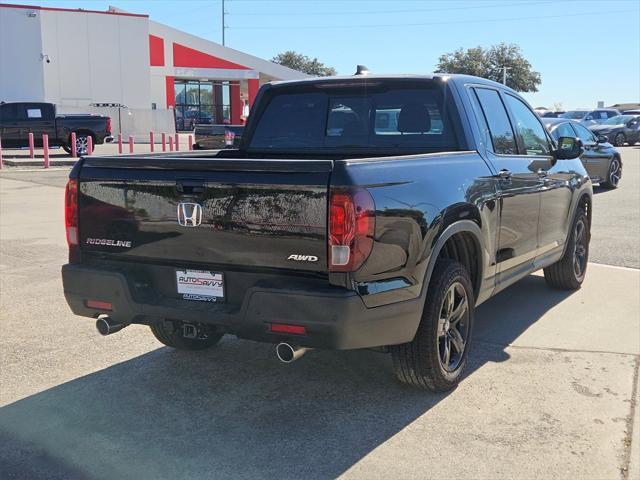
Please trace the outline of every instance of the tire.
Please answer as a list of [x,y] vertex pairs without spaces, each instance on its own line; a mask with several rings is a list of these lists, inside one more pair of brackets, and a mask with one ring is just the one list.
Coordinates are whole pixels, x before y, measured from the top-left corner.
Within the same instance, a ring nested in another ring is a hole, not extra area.
[[197,332],[197,338],[187,338],[183,336],[183,322],[167,320],[161,320],[149,326],[156,339],[165,345],[180,350],[194,351],[207,349],[217,344],[224,334],[215,332],[212,328],[202,325],[195,325]]
[[[85,133],[76,133],[76,149],[78,157],[87,153],[88,145],[88,140],[89,136],[92,136],[94,149],[96,144],[95,139],[91,134]],[[70,135],[66,144],[62,146],[66,153],[72,155],[71,139]]]
[[607,175],[606,181],[600,183],[600,186],[607,189],[614,189],[618,187],[622,174],[622,164],[620,158],[614,157],[611,161]]
[[544,276],[547,284],[553,288],[567,290],[576,290],[580,288],[585,277],[588,263],[590,232],[589,220],[583,208],[579,207],[576,213],[569,236],[563,257],[557,262],[544,269]]
[[617,134],[616,134],[613,140],[613,145],[617,147],[620,147],[624,145],[625,141],[626,141],[625,136],[623,133],[619,133]]
[[[459,383],[467,361],[473,328],[475,299],[468,272],[460,263],[447,259],[437,261],[428,289],[423,315],[415,337],[411,342],[390,347],[395,373],[400,381],[412,386],[437,392],[449,391]],[[446,356],[447,346],[449,350],[448,361]],[[462,347],[456,347],[462,339]]]

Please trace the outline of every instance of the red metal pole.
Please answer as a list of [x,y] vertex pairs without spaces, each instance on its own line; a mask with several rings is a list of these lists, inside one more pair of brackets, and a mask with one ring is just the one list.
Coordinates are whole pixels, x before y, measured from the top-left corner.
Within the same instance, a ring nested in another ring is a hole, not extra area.
[[77,158],[77,145],[76,141],[77,141],[76,133],[72,131],[71,136],[71,150],[72,156],[73,158]]
[[1,136],[0,139],[0,169],[4,168],[3,167],[3,164],[2,149]]
[[129,153],[134,153],[134,140],[133,136],[129,136],[129,142],[128,140],[129,146]]
[[118,153],[122,155],[123,149],[122,135],[120,132],[118,135]]
[[179,135],[177,132],[175,135],[175,150],[178,151],[179,151]]
[[162,138],[162,151],[165,152],[166,150],[166,133],[163,132],[161,136]]
[[153,131],[150,131],[150,136],[149,134],[150,142],[150,152],[153,153],[154,151],[154,135]]
[[172,152],[174,151],[173,136],[170,135],[169,138],[169,151]]
[[188,150],[191,151],[193,150],[193,140],[192,135],[188,135]]
[[48,136],[47,134],[43,134],[42,139],[43,143],[44,161],[44,169],[48,169],[50,165],[49,156],[49,147]]
[[88,135],[87,138],[87,155],[92,155],[93,153],[94,148],[93,147],[93,139],[91,135]]
[[31,131],[28,135],[29,148],[30,154],[30,158],[34,159],[34,136],[32,132]]

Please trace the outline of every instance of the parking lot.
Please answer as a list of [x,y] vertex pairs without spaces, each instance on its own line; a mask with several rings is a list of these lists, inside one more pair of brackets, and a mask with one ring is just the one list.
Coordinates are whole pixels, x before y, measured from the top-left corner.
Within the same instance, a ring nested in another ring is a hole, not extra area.
[[217,348],[201,353],[178,352],[161,346],[144,326],[132,326],[110,337],[99,337],[91,320],[71,315],[63,296],[59,269],[67,255],[64,229],[63,189],[69,169],[3,170],[0,174],[0,471],[5,478],[277,478],[428,478],[503,479],[521,478],[640,479],[638,376],[640,355],[640,147],[622,147],[623,179],[617,191],[595,188],[590,263],[585,284],[577,293],[549,290],[540,274],[532,275],[478,307],[474,345],[466,378],[449,394],[434,394],[403,387],[395,381],[389,356],[371,351],[313,351],[291,366],[278,363],[272,346],[226,337]]

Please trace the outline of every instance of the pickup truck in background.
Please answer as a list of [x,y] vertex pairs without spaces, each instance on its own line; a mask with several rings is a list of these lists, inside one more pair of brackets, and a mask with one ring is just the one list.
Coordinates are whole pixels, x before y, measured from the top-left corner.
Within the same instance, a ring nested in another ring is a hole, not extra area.
[[516,281],[541,268],[551,288],[578,289],[586,274],[592,210],[592,185],[579,157],[582,152],[580,140],[571,136],[553,140],[529,105],[515,92],[501,84],[470,76],[439,74],[431,76],[390,76],[360,75],[265,84],[259,91],[239,149],[127,156],[85,157],[74,166],[66,190],[66,227],[70,262],[62,267],[64,294],[74,314],[94,318],[100,334],[111,334],[131,324],[147,324],[160,342],[177,349],[199,350],[214,346],[224,334],[275,344],[277,357],[284,362],[294,361],[311,348],[334,349],[374,348],[391,354],[396,375],[404,383],[437,391],[450,390],[460,381],[472,340],[475,307]]
[[237,148],[240,143],[244,129],[243,125],[227,125],[223,124],[209,125],[203,125],[199,124],[195,126],[194,135],[194,149],[199,150],[205,149],[209,150],[212,149]]
[[4,148],[20,148],[29,146],[29,133],[34,133],[34,145],[42,148],[42,134],[48,134],[49,146],[61,146],[67,153],[71,153],[71,133],[76,132],[76,146],[78,155],[87,154],[88,136],[92,137],[94,145],[113,141],[110,117],[97,115],[79,114],[56,115],[56,105],[49,103],[25,102],[12,102],[8,103],[0,103],[0,136]]

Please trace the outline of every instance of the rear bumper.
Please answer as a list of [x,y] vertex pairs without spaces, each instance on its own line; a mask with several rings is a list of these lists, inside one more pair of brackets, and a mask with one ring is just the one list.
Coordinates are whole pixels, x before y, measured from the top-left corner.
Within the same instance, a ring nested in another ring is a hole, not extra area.
[[[149,324],[164,318],[213,325],[241,338],[270,343],[285,341],[308,347],[334,349],[348,349],[365,348],[404,343],[413,340],[422,311],[422,301],[417,299],[371,308],[366,307],[359,295],[351,291],[335,287],[315,288],[312,283],[296,282],[295,286],[273,279],[259,280],[245,290],[240,301],[233,303],[213,303],[188,301],[160,294],[152,285],[148,291],[139,291],[135,281],[119,271],[96,269],[91,266],[69,264],[62,267],[64,293],[71,310],[77,315],[95,318],[105,313],[118,322]],[[284,323],[306,326],[306,335],[275,334],[269,331],[269,323]],[[113,303],[112,311],[107,312],[86,307],[86,300],[97,300]]]

